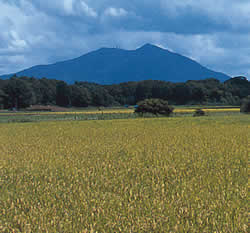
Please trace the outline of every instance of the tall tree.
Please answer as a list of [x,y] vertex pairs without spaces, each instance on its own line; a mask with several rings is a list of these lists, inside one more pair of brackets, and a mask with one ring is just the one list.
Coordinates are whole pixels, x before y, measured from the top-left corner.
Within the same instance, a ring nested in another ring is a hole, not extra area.
[[72,85],[71,87],[70,85],[71,91],[70,90],[71,96],[71,102],[72,106],[79,107],[86,107],[90,105],[91,103],[91,95],[87,88],[77,85]]
[[29,83],[24,80],[20,79],[21,78],[12,77],[7,83],[7,84],[4,88],[4,93],[5,91],[7,97],[5,99],[5,107],[9,108],[9,107],[18,109],[27,107],[36,102],[35,96],[32,88],[29,84]]
[[60,106],[66,107],[71,105],[70,94],[70,89],[68,85],[63,81],[61,81],[57,83],[56,88],[56,103],[59,107]]
[[6,97],[6,96],[5,92],[1,89],[0,90],[0,109],[3,109],[4,107],[4,100]]

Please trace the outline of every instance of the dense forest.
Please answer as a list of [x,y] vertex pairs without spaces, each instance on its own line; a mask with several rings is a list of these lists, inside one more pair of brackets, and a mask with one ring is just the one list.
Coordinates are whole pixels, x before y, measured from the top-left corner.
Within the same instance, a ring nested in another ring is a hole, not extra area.
[[0,109],[23,108],[33,105],[56,105],[66,107],[110,106],[127,105],[134,105],[139,101],[149,98],[158,98],[166,100],[173,105],[191,105],[195,104],[218,105],[240,105],[243,99],[250,94],[250,82],[244,77],[238,77],[232,78],[222,83],[218,80],[213,78],[196,81],[188,81],[184,83],[174,83],[162,81],[150,80],[135,82],[129,82],[112,85],[101,85],[93,83],[83,82],[75,82],[72,86],[62,81],[44,78],[40,79],[34,78],[14,76],[7,80],[0,80]]

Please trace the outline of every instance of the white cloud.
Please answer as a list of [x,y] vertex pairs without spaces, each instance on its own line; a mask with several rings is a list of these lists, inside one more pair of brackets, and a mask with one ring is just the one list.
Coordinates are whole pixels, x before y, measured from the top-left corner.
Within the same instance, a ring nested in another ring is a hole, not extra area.
[[98,15],[97,11],[88,5],[85,0],[41,0],[43,1],[37,0],[27,0],[32,4],[36,5],[38,9],[43,11],[50,15],[54,14],[54,16],[58,15],[65,16],[76,16],[80,17],[84,16],[96,18]]
[[69,14],[74,14],[73,5],[73,0],[65,0],[61,3],[63,3],[64,10],[68,13],[67,14],[71,15]]
[[93,17],[97,17],[98,15],[96,11],[92,8],[87,5],[84,1],[80,1],[80,6],[83,12],[88,16]]
[[[97,12],[86,3],[85,1],[81,0],[60,0],[56,5],[59,9],[63,10],[66,15],[80,16],[85,15],[89,17],[94,17],[94,18],[98,16]],[[57,1],[59,0],[55,0],[53,1]],[[60,4],[57,4],[59,3],[60,1]]]
[[20,49],[18,48],[24,49],[28,47],[28,45],[26,41],[22,39],[20,39],[20,37],[16,31],[11,30],[10,32],[10,36],[12,39],[10,42],[12,48],[13,48]]
[[110,7],[106,9],[104,13],[106,15],[116,17],[120,17],[125,16],[129,13],[124,9],[122,8],[118,8]]
[[56,45],[52,42],[57,38],[54,30],[55,22],[51,17],[49,17],[42,12],[37,11],[27,0],[21,0],[18,6],[10,2],[0,2],[0,61],[1,73],[12,73],[17,71],[40,63],[41,62],[46,63],[47,55],[44,54],[47,48]]
[[240,26],[245,26],[250,23],[250,2],[247,0],[200,0],[171,0],[171,2],[164,0],[160,0],[161,7],[166,10],[166,13],[173,17],[177,17],[189,11],[196,12],[200,14],[203,14],[207,16],[212,20],[216,21],[218,23],[229,23],[232,27],[236,29]]
[[[19,8],[13,5],[6,4],[4,3],[0,3],[1,14],[0,15],[0,41],[1,39],[0,48],[0,55],[4,56],[4,54],[13,53],[18,53],[23,52],[28,48],[28,44],[23,35],[23,30],[22,32],[23,27],[28,20],[28,16],[25,15],[25,12],[21,12]],[[15,17],[10,17],[11,15],[15,15]]]
[[[250,18],[250,0],[153,0],[135,1],[113,0],[0,0],[0,73],[11,73],[33,65],[50,63],[79,56],[87,52],[103,47],[118,47],[126,49],[134,49],[146,43],[152,43],[172,51],[191,57],[209,68],[234,75],[250,75],[249,69],[250,65],[250,36],[249,32]],[[185,23],[185,19],[189,20],[196,27],[200,28],[212,22],[209,27],[220,26],[211,32],[190,32]],[[179,28],[176,33],[166,31],[170,23]],[[204,20],[200,27],[199,23],[191,20],[197,16]],[[234,28],[238,30],[236,34]]]

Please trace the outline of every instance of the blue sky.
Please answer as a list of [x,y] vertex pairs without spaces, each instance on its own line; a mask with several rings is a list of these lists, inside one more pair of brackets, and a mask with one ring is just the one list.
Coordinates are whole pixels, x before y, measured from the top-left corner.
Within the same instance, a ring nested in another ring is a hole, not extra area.
[[0,74],[13,73],[37,64],[47,64],[76,57],[101,47],[117,47],[125,49],[135,49],[146,43],[152,43],[189,57],[214,70],[223,72],[231,76],[245,75],[250,79],[250,0],[0,0]]

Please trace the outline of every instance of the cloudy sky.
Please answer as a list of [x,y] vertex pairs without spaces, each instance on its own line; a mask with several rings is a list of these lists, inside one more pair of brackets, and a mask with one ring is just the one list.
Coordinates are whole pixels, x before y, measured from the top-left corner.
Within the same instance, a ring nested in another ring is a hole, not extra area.
[[37,64],[48,64],[76,57],[101,47],[117,47],[125,49],[135,49],[146,43],[152,43],[192,58],[209,68],[220,71],[232,76],[243,75],[250,78],[250,0],[0,0],[0,74],[13,73]]

